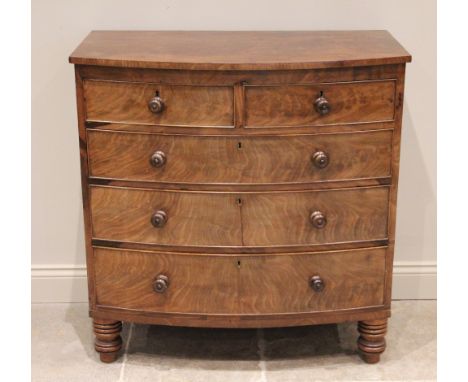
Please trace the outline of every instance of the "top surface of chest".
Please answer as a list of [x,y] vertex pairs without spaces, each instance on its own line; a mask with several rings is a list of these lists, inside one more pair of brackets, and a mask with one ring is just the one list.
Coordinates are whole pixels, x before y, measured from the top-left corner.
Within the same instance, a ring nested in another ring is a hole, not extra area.
[[386,31],[304,31],[260,32],[246,31],[242,32],[212,31],[187,32],[163,31],[92,31],[70,57],[70,62],[76,64],[124,67],[171,69],[222,70],[270,70],[327,68],[347,66],[361,66],[404,63],[411,61],[411,55]]

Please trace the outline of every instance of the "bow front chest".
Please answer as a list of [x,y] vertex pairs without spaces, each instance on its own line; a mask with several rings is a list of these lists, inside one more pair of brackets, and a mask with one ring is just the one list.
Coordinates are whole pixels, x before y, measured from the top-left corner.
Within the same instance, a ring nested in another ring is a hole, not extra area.
[[75,68],[90,307],[96,338],[95,347],[104,363],[115,360],[121,347],[121,322],[202,327],[260,328],[358,321],[358,349],[365,362],[376,363],[385,348],[385,336],[390,309],[398,175],[405,64],[412,58],[386,31],[289,32],[136,32],[101,31],[91,33],[69,58]]

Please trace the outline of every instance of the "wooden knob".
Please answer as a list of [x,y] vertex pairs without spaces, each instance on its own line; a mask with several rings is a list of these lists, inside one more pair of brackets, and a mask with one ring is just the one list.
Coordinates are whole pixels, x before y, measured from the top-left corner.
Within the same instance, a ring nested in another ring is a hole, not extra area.
[[312,161],[315,166],[316,167],[320,169],[327,167],[329,163],[329,158],[327,154],[325,152],[321,151],[318,151],[314,153],[312,157]]
[[321,229],[325,227],[327,223],[326,217],[325,216],[322,212],[318,211],[314,211],[310,216],[310,220],[312,224],[315,228]]
[[162,167],[166,162],[166,156],[164,152],[160,151],[157,151],[153,153],[150,159],[150,162],[152,166],[157,167]]
[[156,278],[153,282],[153,290],[158,293],[164,293],[167,289],[169,286],[169,278],[165,275],[161,274],[156,277]]
[[310,285],[312,289],[316,292],[320,292],[324,290],[325,285],[323,281],[320,276],[316,275],[310,278]]
[[165,106],[163,101],[162,98],[157,95],[156,94],[148,103],[148,107],[151,112],[156,114],[162,112]]
[[331,108],[330,107],[329,101],[321,94],[315,101],[314,104],[315,110],[321,115],[325,115],[329,113]]
[[151,220],[152,225],[157,228],[161,228],[166,224],[167,220],[167,215],[165,211],[159,210],[152,215]]

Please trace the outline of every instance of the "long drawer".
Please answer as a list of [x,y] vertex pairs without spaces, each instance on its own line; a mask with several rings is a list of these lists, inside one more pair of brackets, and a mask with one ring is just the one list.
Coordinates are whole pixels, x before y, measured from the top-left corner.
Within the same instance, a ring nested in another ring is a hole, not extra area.
[[167,254],[95,248],[95,278],[97,305],[153,312],[227,314],[261,314],[323,311],[383,305],[386,248],[363,249],[338,252],[328,252],[311,254],[246,256]]
[[86,100],[86,117],[88,121],[95,121],[125,123],[134,123],[175,126],[182,126],[233,127],[233,86],[202,86],[166,85],[154,83],[142,83],[87,80],[84,84],[84,93]]
[[390,121],[394,120],[395,96],[395,81],[391,80],[383,81],[367,81],[340,83],[326,83],[311,85],[280,85],[258,86],[245,86],[245,127],[289,127],[340,124],[362,123],[384,121]]
[[93,237],[98,239],[164,245],[219,246],[284,246],[325,244],[386,239],[387,235],[388,201],[388,187],[358,188],[353,189],[289,192],[260,192],[254,193],[165,191],[92,186],[90,194],[93,231]]
[[244,136],[240,137],[224,136],[192,136],[144,134],[88,130],[88,154],[91,177],[101,178],[157,182],[220,184],[239,184],[303,183],[336,180],[345,180],[386,177],[390,176],[392,130],[336,134],[285,136]]

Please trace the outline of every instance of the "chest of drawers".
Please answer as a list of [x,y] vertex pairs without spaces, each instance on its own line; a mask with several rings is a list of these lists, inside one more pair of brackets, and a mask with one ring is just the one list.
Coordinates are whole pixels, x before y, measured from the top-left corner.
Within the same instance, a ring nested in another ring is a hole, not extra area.
[[412,58],[386,31],[320,32],[92,32],[69,58],[75,68],[89,290],[90,314],[94,321],[95,347],[104,363],[115,360],[121,347],[121,322],[225,328],[277,327],[358,321],[358,349],[365,362],[376,363],[385,348],[385,336],[390,309],[393,256],[405,64]]

